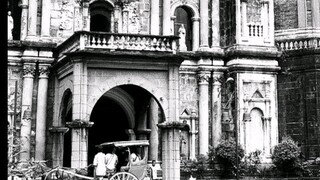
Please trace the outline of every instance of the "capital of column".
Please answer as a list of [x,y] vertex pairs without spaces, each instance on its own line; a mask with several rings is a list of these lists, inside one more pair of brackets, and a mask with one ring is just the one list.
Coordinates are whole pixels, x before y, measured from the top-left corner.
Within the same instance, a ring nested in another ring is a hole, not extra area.
[[199,21],[200,21],[200,17],[192,17],[191,20],[192,22]]
[[212,79],[213,85],[221,85],[223,81],[223,75],[221,74],[213,74]]
[[33,78],[35,75],[35,71],[36,67],[35,69],[35,64],[24,64],[23,67],[23,77],[29,77]]
[[206,72],[200,72],[198,75],[198,83],[201,84],[209,84],[210,74]]
[[48,78],[48,76],[50,72],[49,67],[48,65],[39,65],[39,78]]

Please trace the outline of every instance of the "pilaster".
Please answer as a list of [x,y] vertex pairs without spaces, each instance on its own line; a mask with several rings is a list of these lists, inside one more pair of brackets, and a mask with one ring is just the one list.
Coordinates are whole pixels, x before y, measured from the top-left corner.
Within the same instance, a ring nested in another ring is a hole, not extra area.
[[[42,5],[41,22],[41,36],[44,37],[49,37],[50,35],[50,19],[51,1],[49,0],[42,0]],[[48,11],[50,12],[47,12]]]
[[222,111],[221,113],[222,108],[221,103],[221,84],[223,76],[223,73],[221,72],[213,72],[212,81],[212,114],[212,145],[213,147],[217,147],[221,138],[222,130],[221,123]]
[[[37,4],[38,4],[37,0],[29,0],[29,4],[28,19],[28,38],[30,38],[30,39],[35,37],[36,36],[37,20]],[[50,14],[49,12],[48,14]]]
[[192,29],[193,27],[192,31],[193,35],[192,36],[193,40],[192,38],[192,51],[197,51],[199,48],[199,40],[200,42],[199,36],[199,32],[200,26],[199,28],[200,22],[199,23],[200,19],[199,17],[194,17],[192,18],[191,19],[193,24],[192,25]]
[[21,27],[20,36],[20,40],[25,40],[26,36],[27,36],[28,28],[28,0],[22,0],[20,6],[22,10],[21,13]]
[[209,48],[208,37],[209,34],[208,33],[209,26],[208,11],[209,11],[208,6],[208,0],[201,0],[200,3],[200,32],[201,36],[200,41],[200,49],[205,49]]
[[170,27],[170,0],[163,0],[163,8],[162,6],[163,10],[162,29],[162,35],[170,35],[171,28]]
[[212,0],[212,12],[211,16],[212,22],[212,47],[220,47],[220,1],[218,0]]
[[159,137],[157,125],[159,121],[158,114],[158,105],[154,98],[151,98],[150,102],[149,115],[149,122],[151,131],[150,134],[150,147],[149,156],[149,160],[154,160],[158,161],[158,155]]
[[318,0],[311,0],[312,8],[312,23],[313,27],[318,27],[319,29],[320,25],[320,1]]
[[151,34],[153,35],[157,35],[161,34],[159,32],[159,27],[160,23],[159,25],[160,20],[159,15],[159,0],[151,0],[151,22],[150,20],[151,24],[150,26],[151,28]]

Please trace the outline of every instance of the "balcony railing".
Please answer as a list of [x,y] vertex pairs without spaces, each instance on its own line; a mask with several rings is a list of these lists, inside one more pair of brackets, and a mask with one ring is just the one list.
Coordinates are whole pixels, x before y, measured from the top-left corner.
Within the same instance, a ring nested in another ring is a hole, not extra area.
[[58,58],[62,57],[64,53],[69,52],[73,52],[78,50],[93,49],[104,49],[112,51],[119,50],[144,51],[158,51],[163,52],[176,53],[176,41],[180,38],[176,36],[166,36],[152,35],[130,34],[109,33],[95,32],[81,31],[77,31],[69,38],[57,47]]
[[298,50],[316,49],[320,49],[320,38],[316,38],[310,38],[292,39],[278,41],[276,42],[277,46],[281,48],[281,50],[287,51]]
[[248,26],[248,32],[249,30],[248,35],[251,37],[263,37],[263,25],[255,23],[250,23],[246,26]]
[[275,38],[276,44],[281,50],[286,51],[305,50],[320,49],[320,29],[318,28],[299,28],[297,29],[279,30],[275,32]]

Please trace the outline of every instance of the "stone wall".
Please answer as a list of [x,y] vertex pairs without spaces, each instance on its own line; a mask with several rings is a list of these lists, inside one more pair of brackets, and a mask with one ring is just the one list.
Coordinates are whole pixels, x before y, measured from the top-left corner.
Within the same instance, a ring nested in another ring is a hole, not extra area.
[[291,136],[301,146],[303,154],[308,158],[320,156],[320,133],[319,129],[320,123],[320,74],[315,66],[319,65],[320,56],[305,55],[307,56],[291,57],[279,62],[284,67],[282,72],[278,77],[278,90],[279,124],[279,130],[281,129],[284,131],[279,131],[280,138],[286,135]]
[[275,0],[275,7],[274,11],[275,15],[275,30],[280,30],[287,29],[298,28],[298,17],[297,0]]

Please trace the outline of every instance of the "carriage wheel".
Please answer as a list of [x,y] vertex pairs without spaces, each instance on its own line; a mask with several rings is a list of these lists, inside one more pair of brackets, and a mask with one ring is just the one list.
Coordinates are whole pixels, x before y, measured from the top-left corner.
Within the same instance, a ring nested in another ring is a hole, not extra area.
[[111,176],[109,180],[138,180],[138,178],[134,175],[130,173],[126,172],[119,172],[117,173],[112,176]]

